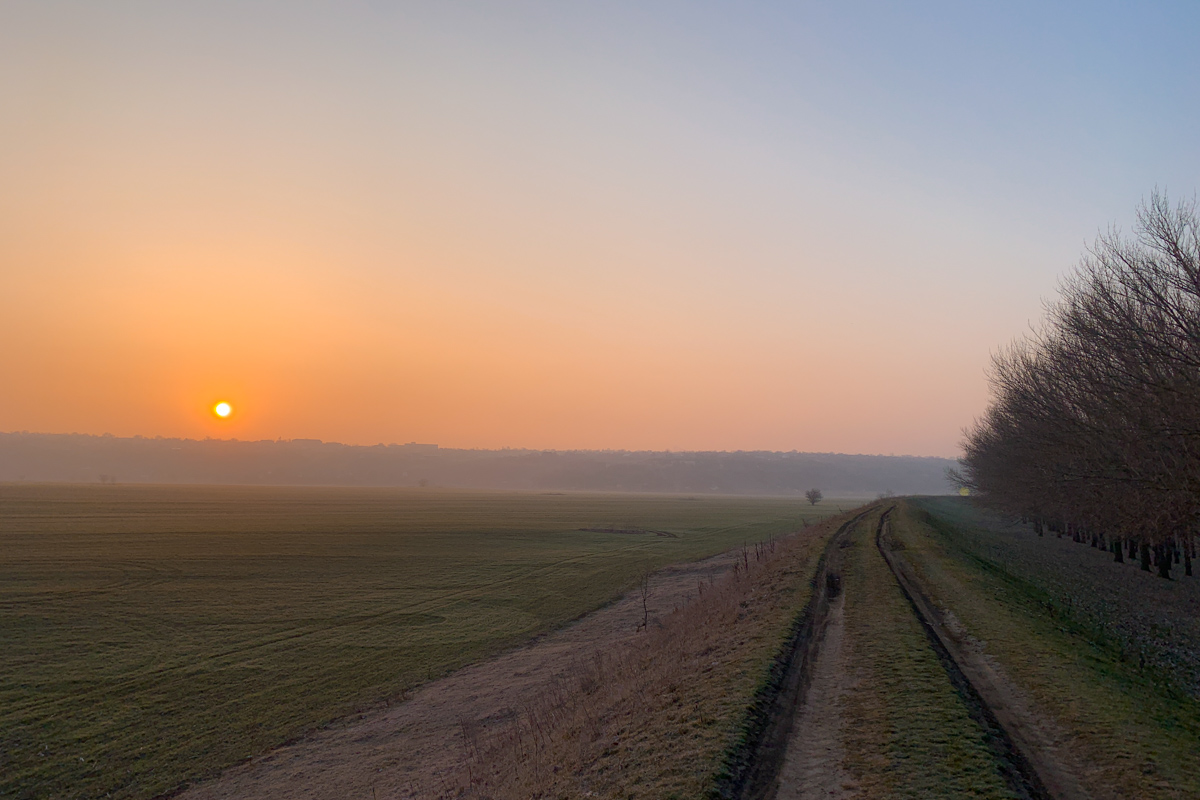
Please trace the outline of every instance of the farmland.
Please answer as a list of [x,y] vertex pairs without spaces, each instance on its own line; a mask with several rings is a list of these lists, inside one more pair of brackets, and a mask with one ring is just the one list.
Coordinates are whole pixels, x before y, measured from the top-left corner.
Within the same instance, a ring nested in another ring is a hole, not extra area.
[[5,485],[0,487],[0,727],[3,732],[0,794],[15,797],[153,797],[354,711],[400,698],[411,688],[548,630],[608,602],[633,585],[644,571],[787,533],[837,509],[830,499],[815,508],[794,499],[589,494],[585,495],[312,488]]
[[[924,797],[1182,798],[1200,794],[1200,701],[1195,688],[1200,582],[1190,577],[1167,582],[1098,548],[1033,531],[955,498],[888,499],[814,525],[840,504],[802,505],[793,499],[378,490],[113,486],[5,486],[2,508],[4,796],[18,797],[152,797],[201,780],[187,798],[342,797],[346,791],[389,798],[524,797],[543,792],[637,798],[752,795],[774,785],[781,800],[851,792],[861,798]],[[774,542],[665,572],[651,580],[652,625],[639,633],[642,603],[635,588],[647,570],[692,561],[752,542]],[[282,754],[207,777],[290,740]]]

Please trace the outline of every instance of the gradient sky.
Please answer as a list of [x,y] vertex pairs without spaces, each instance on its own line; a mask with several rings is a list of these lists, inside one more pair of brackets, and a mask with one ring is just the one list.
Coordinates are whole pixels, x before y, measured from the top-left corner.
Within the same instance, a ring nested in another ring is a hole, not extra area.
[[[955,455],[962,428],[985,408],[988,355],[1037,320],[1058,279],[1102,227],[1130,224],[1135,206],[1156,187],[1189,199],[1200,184],[1200,3],[235,3],[37,3],[0,6],[0,430],[258,438],[317,438],[357,443],[421,441],[461,447],[761,449]],[[220,422],[209,411],[218,399],[233,402],[236,414]]]

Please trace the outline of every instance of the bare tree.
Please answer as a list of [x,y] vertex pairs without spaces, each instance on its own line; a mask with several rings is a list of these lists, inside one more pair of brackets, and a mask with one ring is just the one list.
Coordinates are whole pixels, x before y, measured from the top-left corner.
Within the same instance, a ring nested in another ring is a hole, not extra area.
[[637,632],[644,629],[648,630],[649,613],[648,606],[648,600],[652,593],[650,585],[650,576],[649,572],[643,572],[639,580],[638,588],[641,600],[643,611],[643,620],[637,627]]
[[963,467],[954,477],[991,507],[1031,520],[1039,534],[1046,530],[1113,551],[1115,561],[1137,553],[1142,568],[1169,579],[1172,564],[1183,554],[1187,572],[1200,514],[1200,224],[1194,202],[1173,207],[1158,193],[1140,208],[1133,237],[1112,231],[1100,237],[1062,286],[1061,299],[1048,307],[1044,327],[996,355],[990,373],[992,402],[984,416],[965,434]]
[[813,507],[823,499],[823,495],[820,489],[813,488],[806,491],[804,496],[810,503]]

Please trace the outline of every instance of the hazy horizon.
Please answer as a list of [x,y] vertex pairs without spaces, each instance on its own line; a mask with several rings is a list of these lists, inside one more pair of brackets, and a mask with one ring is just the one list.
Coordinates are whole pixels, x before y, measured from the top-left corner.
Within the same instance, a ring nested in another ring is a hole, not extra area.
[[198,442],[208,441],[240,443],[312,442],[350,447],[402,447],[407,446],[432,447],[442,450],[456,450],[490,452],[518,451],[533,452],[597,452],[660,453],[675,454],[698,453],[761,453],[817,455],[839,455],[873,457],[920,458],[954,460],[944,456],[931,456],[912,453],[878,452],[861,452],[765,449],[750,450],[744,449],[715,449],[705,450],[665,448],[661,449],[601,448],[535,448],[516,445],[504,445],[493,447],[453,447],[434,442],[402,441],[350,442],[298,436],[250,439],[231,436],[210,436],[198,437],[134,434],[119,436],[110,432],[92,433],[77,431],[0,430],[0,435],[59,436],[70,436],[140,440],[178,440]]
[[945,472],[954,462],[940,457],[764,451],[682,451],[471,449],[442,448],[433,443],[354,445],[310,439],[242,441],[223,439],[180,439],[16,432],[0,434],[0,483],[68,482],[77,483],[426,487],[531,491],[579,491],[794,496],[816,487],[837,497],[871,496],[889,492],[905,494],[944,494],[952,491]]
[[[1200,187],[1197,28],[1200,8],[1192,4],[835,4],[437,4],[17,3],[0,8],[0,341],[0,429],[243,440],[309,438],[355,444],[414,441],[477,449],[832,452],[958,456],[960,433],[986,407],[989,354],[1026,331],[1089,241],[1110,224],[1128,228],[1138,202],[1157,187],[1182,200]],[[219,400],[233,404],[228,420],[211,413]]]

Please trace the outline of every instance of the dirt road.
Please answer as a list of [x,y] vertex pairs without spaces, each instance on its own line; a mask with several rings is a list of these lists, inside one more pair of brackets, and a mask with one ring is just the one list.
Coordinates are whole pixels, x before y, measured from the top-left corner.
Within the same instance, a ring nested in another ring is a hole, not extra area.
[[[975,757],[993,766],[992,792],[1005,793],[1032,800],[1082,800],[1086,795],[1060,753],[1047,738],[1037,714],[1024,703],[1022,695],[978,653],[950,631],[940,610],[930,603],[915,574],[904,561],[903,546],[889,540],[889,509],[882,508],[854,520],[843,541],[833,540],[826,555],[828,572],[839,577],[829,581],[828,592],[834,595],[818,618],[806,658],[797,660],[797,668],[808,670],[798,681],[804,688],[796,703],[784,756],[771,786],[749,787],[742,797],[784,800],[830,800],[837,798],[888,796],[892,790],[878,774],[888,761],[879,753],[872,754],[878,767],[872,774],[857,775],[847,767],[847,740],[857,737],[860,742],[867,734],[846,729],[848,725],[863,728],[876,724],[878,741],[886,739],[888,726],[911,724],[911,719],[881,723],[859,713],[854,720],[847,719],[847,699],[858,690],[859,671],[867,673],[872,686],[862,688],[885,704],[903,705],[892,697],[904,690],[885,684],[866,658],[856,664],[856,652],[864,653],[863,642],[853,641],[866,627],[847,632],[846,611],[848,603],[862,610],[866,598],[852,596],[858,583],[839,580],[846,568],[862,577],[863,569],[872,568],[871,581],[894,580],[891,593],[870,598],[887,597],[893,615],[889,627],[907,615],[910,628],[917,622],[926,635],[908,638],[906,646],[929,647],[946,673],[943,677],[952,687],[948,713],[970,718],[979,728],[973,738],[988,744]],[[840,551],[857,543],[858,548],[848,563]],[[952,775],[935,779],[943,795]]]
[[820,647],[820,654],[815,663],[811,683],[803,703],[797,713],[779,777],[778,798],[828,799],[846,797],[853,786],[853,781],[842,765],[844,755],[843,734],[845,720],[842,708],[844,694],[853,687],[848,657],[845,646],[845,595],[841,594],[831,602]]

